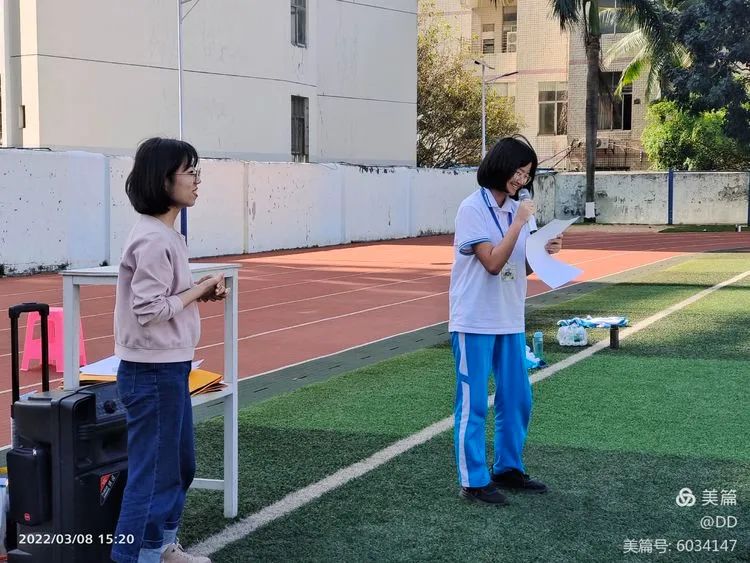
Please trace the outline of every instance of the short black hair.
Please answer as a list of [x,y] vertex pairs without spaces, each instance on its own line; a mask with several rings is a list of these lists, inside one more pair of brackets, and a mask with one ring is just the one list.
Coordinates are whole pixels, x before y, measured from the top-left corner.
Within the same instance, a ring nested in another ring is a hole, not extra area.
[[498,140],[482,160],[477,172],[477,181],[480,186],[502,192],[506,192],[506,185],[518,169],[531,163],[531,168],[529,173],[530,179],[527,188],[533,194],[533,183],[538,163],[538,157],[527,139],[518,133]]
[[174,174],[184,164],[194,168],[198,162],[198,155],[196,150],[193,146],[186,142],[174,139],[154,137],[140,143],[135,156],[133,167],[126,181],[126,192],[129,199],[134,208],[138,213],[150,215],[160,215],[167,212],[173,201],[165,186],[167,180],[172,180]]

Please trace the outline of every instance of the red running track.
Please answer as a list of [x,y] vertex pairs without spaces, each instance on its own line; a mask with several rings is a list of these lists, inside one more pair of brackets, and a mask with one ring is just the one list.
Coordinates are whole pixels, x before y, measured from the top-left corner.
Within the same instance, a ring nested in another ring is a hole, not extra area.
[[[239,375],[243,379],[389,337],[447,321],[449,276],[452,259],[452,237],[447,235],[314,249],[217,258],[204,261],[239,263]],[[750,250],[750,233],[697,233],[663,234],[651,232],[613,232],[575,228],[565,236],[565,248],[559,257],[585,270],[575,283],[593,280],[685,254],[730,249]],[[88,362],[113,354],[113,330],[114,286],[81,287],[81,311]],[[62,279],[57,273],[24,277],[0,278],[0,307],[4,309],[19,302],[36,301],[62,307]],[[201,304],[202,334],[195,359],[205,359],[204,368],[221,373],[223,361],[223,304]],[[0,444],[9,444],[10,360],[10,340],[9,323],[0,329],[0,413]],[[22,394],[38,387],[40,368],[21,373]],[[529,281],[529,296],[549,291],[548,287],[532,276]],[[62,374],[51,373],[51,385],[61,385]],[[23,345],[24,316],[20,336]]]

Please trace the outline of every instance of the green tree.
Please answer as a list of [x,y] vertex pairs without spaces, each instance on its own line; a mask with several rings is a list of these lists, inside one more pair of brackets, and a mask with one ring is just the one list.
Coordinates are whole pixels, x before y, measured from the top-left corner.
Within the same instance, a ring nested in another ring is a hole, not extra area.
[[650,36],[637,30],[614,46],[607,54],[608,59],[629,55],[632,59],[622,78],[621,85],[631,82],[648,70],[649,90],[657,95],[660,89],[665,99],[676,101],[678,107],[700,122],[720,123],[727,136],[744,144],[750,144],[750,42],[747,31],[750,27],[750,0],[661,0],[664,4],[664,25],[669,31],[666,37]]
[[739,141],[728,136],[725,131],[727,109],[707,110],[697,115],[681,109],[672,101],[662,101],[649,105],[646,125],[642,138],[644,148],[654,168],[660,169],[673,168],[680,170],[745,170],[750,164],[750,153],[747,146]]
[[[458,165],[477,165],[481,158],[481,80],[467,63],[471,61],[470,53],[451,38],[450,28],[444,18],[430,9],[429,3],[420,0],[420,27],[417,52],[418,75],[417,88],[417,110],[418,118],[417,165],[425,167],[448,167]],[[500,96],[488,84],[486,95],[486,126],[488,141],[517,132],[519,124],[512,105],[507,99]]]
[[750,0],[681,0],[677,5],[678,18],[675,36],[690,54],[691,64],[687,67],[672,67],[665,72],[669,86],[665,94],[666,98],[675,101],[680,108],[696,116],[703,115],[706,111],[726,109],[726,118],[723,127],[728,136],[745,144],[750,144],[750,41],[748,33],[750,26]]

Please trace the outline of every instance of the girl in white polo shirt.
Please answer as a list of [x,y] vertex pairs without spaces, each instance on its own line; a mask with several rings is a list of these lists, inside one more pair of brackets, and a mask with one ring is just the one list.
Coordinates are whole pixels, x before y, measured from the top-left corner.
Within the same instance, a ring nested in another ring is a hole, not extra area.
[[[480,187],[460,204],[455,221],[454,259],[450,284],[450,330],[457,374],[454,440],[461,496],[469,500],[504,505],[508,500],[497,488],[539,493],[548,490],[544,484],[526,475],[522,457],[531,411],[531,392],[525,361],[525,304],[528,268],[525,257],[526,240],[530,233],[527,222],[536,209],[532,200],[517,201],[517,192],[524,187],[531,188],[538,162],[536,154],[524,137],[516,135],[498,140],[481,163],[476,176]],[[485,421],[487,413],[488,381],[490,371],[494,374],[496,386],[494,405],[495,414],[494,461],[491,474],[487,467],[485,451]],[[561,238],[547,244],[547,252],[556,253],[561,249]]]

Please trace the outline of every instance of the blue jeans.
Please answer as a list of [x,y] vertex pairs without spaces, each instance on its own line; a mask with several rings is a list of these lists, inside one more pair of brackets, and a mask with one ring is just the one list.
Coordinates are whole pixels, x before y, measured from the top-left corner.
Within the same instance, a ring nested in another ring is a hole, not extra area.
[[115,537],[122,538],[133,537],[135,542],[116,544],[112,550],[112,560],[121,563],[132,563],[159,560],[159,554],[164,541],[174,541],[184,506],[187,491],[195,475],[195,458],[192,410],[188,384],[191,362],[161,363],[153,364],[121,361],[117,376],[118,393],[126,409],[128,436],[128,476]]

